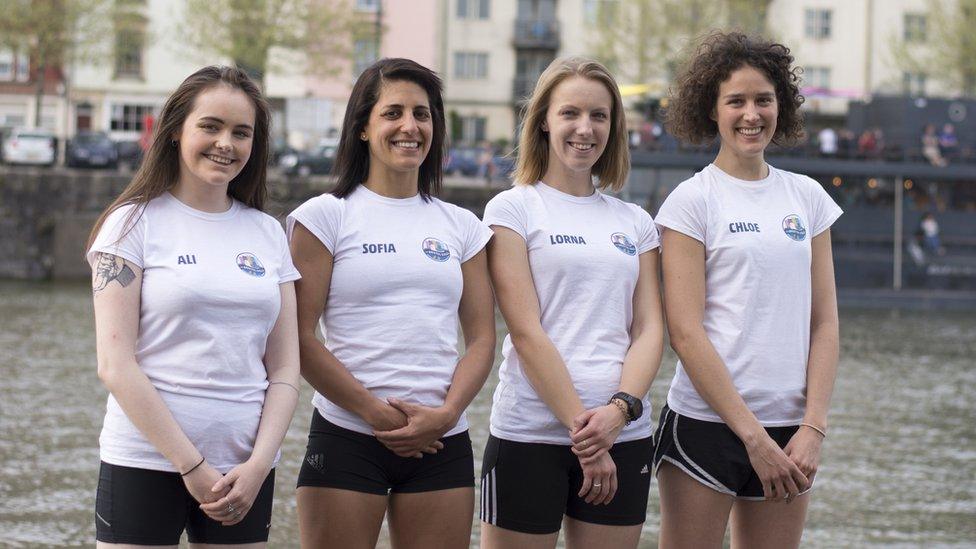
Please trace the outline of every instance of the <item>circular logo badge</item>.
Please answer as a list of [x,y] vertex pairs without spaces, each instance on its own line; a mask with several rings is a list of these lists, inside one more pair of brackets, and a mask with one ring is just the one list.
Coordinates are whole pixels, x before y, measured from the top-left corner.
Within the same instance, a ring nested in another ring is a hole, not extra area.
[[804,241],[807,231],[803,226],[801,218],[795,214],[790,214],[784,218],[782,224],[785,234],[790,238],[796,241]]
[[616,248],[625,254],[633,256],[637,254],[637,248],[631,239],[623,233],[616,232],[611,235],[611,241]]
[[265,268],[254,254],[249,252],[245,252],[238,255],[236,259],[238,267],[247,274],[257,277],[263,277],[266,272]]
[[448,260],[451,254],[447,245],[443,242],[434,238],[426,238],[422,244],[422,249],[426,256],[434,261],[443,262]]

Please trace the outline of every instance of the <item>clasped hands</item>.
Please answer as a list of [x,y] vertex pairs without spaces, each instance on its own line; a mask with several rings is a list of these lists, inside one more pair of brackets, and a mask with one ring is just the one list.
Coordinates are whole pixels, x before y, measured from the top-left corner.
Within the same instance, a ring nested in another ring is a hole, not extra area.
[[578,457],[583,473],[583,482],[578,495],[590,504],[608,504],[613,498],[617,489],[616,465],[608,452],[613,445],[622,429],[626,424],[626,420],[618,407],[613,403],[582,411],[573,421],[573,428],[570,432],[570,437],[573,443],[571,450]]

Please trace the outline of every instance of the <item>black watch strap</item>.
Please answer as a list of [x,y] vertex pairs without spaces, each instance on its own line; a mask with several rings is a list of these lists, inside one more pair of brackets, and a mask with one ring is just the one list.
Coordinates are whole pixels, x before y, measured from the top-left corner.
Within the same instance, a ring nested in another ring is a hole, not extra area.
[[639,399],[625,392],[618,392],[612,396],[608,402],[615,400],[622,400],[626,405],[627,410],[628,422],[632,422],[641,417],[643,410],[643,404]]

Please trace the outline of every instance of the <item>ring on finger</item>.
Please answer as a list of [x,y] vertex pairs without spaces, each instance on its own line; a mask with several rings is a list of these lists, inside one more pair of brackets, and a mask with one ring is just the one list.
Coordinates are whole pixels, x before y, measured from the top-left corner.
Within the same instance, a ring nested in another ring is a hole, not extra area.
[[599,488],[602,486],[602,483],[594,483],[592,487]]
[[233,513],[235,512],[235,508],[232,504],[228,504],[227,511],[229,513]]

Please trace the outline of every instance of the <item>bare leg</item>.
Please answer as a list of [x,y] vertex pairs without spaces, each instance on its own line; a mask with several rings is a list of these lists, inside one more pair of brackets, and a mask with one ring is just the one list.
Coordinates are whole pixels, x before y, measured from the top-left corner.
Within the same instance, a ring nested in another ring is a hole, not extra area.
[[257,543],[241,544],[189,544],[190,549],[262,549],[266,547],[267,543],[265,542],[255,542]]
[[559,533],[555,532],[551,534],[532,534],[517,532],[481,522],[481,549],[553,549],[556,545]]
[[669,462],[662,462],[657,475],[661,504],[661,526],[659,544],[660,549],[694,549],[721,548],[729,516],[734,500],[732,496],[720,493],[705,486]]
[[637,547],[641,536],[642,525],[623,526],[603,525],[583,522],[567,516],[564,519],[565,540],[567,549],[583,549],[595,547],[610,549],[633,549]]
[[788,503],[782,500],[760,501],[738,500],[732,507],[732,548],[762,548],[799,548],[810,498],[809,491]]
[[396,493],[391,495],[388,520],[392,546],[397,549],[424,549],[433,547],[465,549],[469,547],[471,538],[471,528],[474,509],[474,487],[458,488],[417,493]]
[[302,486],[297,489],[297,504],[301,545],[306,548],[341,549],[373,549],[376,545],[387,505],[388,496],[330,488]]
[[152,546],[131,544],[126,544],[108,543],[100,541],[96,541],[96,549],[173,549],[178,549],[179,545],[165,546],[160,546],[156,545]]

